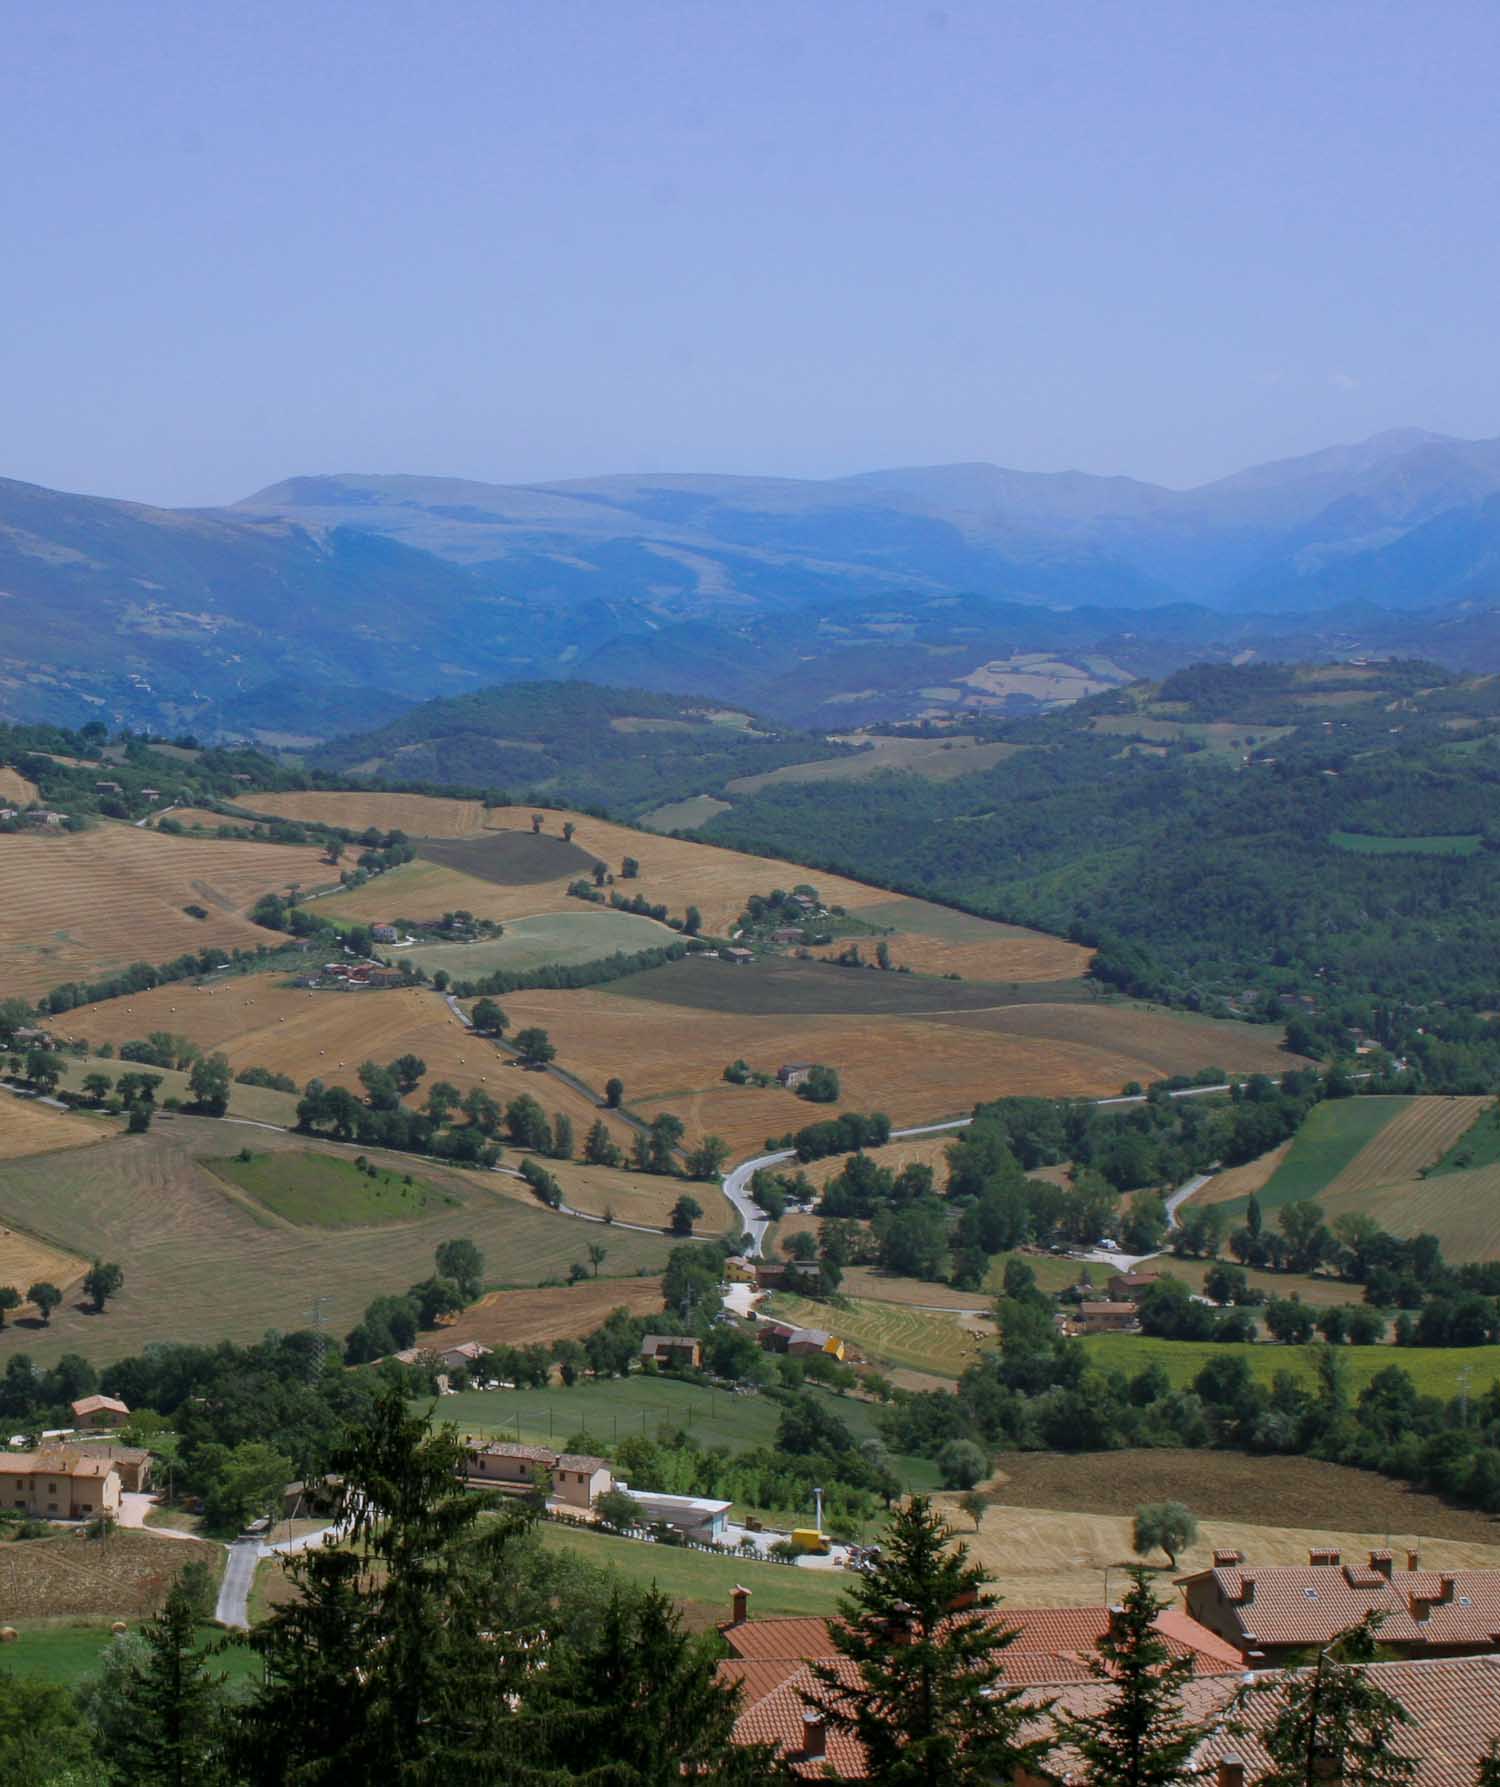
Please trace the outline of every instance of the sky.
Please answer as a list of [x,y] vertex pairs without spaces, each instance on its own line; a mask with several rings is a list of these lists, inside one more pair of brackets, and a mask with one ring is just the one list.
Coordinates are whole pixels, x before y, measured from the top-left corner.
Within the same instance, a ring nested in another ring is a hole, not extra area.
[[1500,109],[1494,102],[1500,6],[1367,0],[1047,0],[890,4],[869,0],[270,0],[77,0],[56,8],[10,2],[0,69],[0,476],[171,505],[228,502],[293,473],[404,471],[525,482],[619,471],[712,471],[822,477],[878,467],[972,460],[1199,483],[1245,465],[1408,424],[1469,436],[1499,435]]

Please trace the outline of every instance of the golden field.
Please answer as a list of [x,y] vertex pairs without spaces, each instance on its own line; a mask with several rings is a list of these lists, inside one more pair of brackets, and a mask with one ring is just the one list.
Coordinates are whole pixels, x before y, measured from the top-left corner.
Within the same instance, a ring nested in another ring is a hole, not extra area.
[[[0,854],[0,982],[9,992],[32,998],[65,981],[94,979],[138,961],[159,963],[211,945],[228,950],[266,945],[271,935],[244,915],[260,896],[298,881],[308,889],[335,877],[315,848],[210,839],[178,838],[127,825],[106,823],[82,833],[24,832],[6,839]],[[196,919],[183,909],[193,903],[206,909],[207,919]]]
[[347,792],[293,791],[247,794],[237,803],[256,813],[293,820],[317,822],[361,832],[373,827],[382,831],[400,830],[412,837],[461,838],[483,831],[493,818],[478,801],[409,794],[354,791]]

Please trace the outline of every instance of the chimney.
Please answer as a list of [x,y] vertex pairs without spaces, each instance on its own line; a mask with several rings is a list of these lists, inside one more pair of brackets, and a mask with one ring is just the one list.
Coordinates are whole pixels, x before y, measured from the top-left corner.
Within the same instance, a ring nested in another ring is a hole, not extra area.
[[1242,1574],[1240,1581],[1240,1591],[1237,1601],[1238,1605],[1249,1605],[1255,1603],[1256,1577],[1252,1574]]
[[804,1733],[801,1758],[805,1760],[823,1759],[826,1754],[826,1718],[820,1709],[809,1706],[803,1712]]
[[737,1626],[748,1622],[748,1602],[751,1591],[740,1585],[733,1587],[731,1599],[732,1613],[731,1623]]
[[1213,1568],[1233,1568],[1242,1564],[1245,1560],[1243,1552],[1232,1549],[1221,1549],[1213,1551]]
[[1407,1570],[1414,1573],[1420,1569],[1420,1552],[1410,1548],[1407,1552]]
[[1393,1574],[1394,1554],[1389,1550],[1372,1550],[1369,1554],[1369,1563],[1371,1570],[1390,1580]]
[[1109,1606],[1107,1610],[1108,1630],[1111,1635],[1118,1635],[1124,1619],[1125,1610],[1122,1604],[1115,1603]]
[[887,1626],[887,1638],[891,1644],[904,1647],[915,1644],[917,1635],[917,1623],[916,1610],[907,1602],[896,1602],[893,1607],[892,1617]]
[[1435,1605],[1448,1605],[1453,1602],[1456,1592],[1456,1574],[1444,1572],[1440,1577],[1440,1587],[1439,1592],[1435,1599]]
[[1337,1548],[1313,1548],[1309,1552],[1309,1565],[1316,1567],[1337,1567],[1341,1562],[1341,1553]]
[[1230,1754],[1222,1757],[1218,1760],[1216,1787],[1244,1787],[1246,1771],[1244,1762],[1239,1756]]

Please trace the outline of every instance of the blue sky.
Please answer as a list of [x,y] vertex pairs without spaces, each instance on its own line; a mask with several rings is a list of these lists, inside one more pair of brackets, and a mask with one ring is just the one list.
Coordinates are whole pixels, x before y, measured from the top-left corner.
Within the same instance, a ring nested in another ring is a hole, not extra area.
[[469,0],[78,1],[8,9],[0,74],[0,220],[8,250],[0,286],[0,475],[171,504],[226,501],[292,472],[409,470],[524,481],[618,470],[712,470],[820,477],[885,465],[983,459],[1039,470],[1121,471],[1178,484],[1403,423],[1474,435],[1500,434],[1500,355],[1496,351],[1499,6],[1362,0],[970,4]]

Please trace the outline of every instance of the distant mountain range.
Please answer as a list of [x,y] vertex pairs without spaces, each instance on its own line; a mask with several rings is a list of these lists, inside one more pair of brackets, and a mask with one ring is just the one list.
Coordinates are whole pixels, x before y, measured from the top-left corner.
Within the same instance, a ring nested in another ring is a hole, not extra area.
[[[524,487],[395,474],[292,477],[222,510],[169,511],[0,480],[0,713],[242,732],[291,743],[390,719],[413,701],[505,681],[576,677],[752,703],[790,724],[828,726],[985,704],[988,662],[1056,652],[1097,681],[1169,669],[1189,656],[1332,656],[1419,652],[1461,669],[1500,667],[1500,444],[1401,429],[1179,491],[1123,477],[1025,473],[979,463],[889,470],[824,481],[683,475],[625,475]],[[1012,706],[1047,699],[1035,678],[998,696]]]

